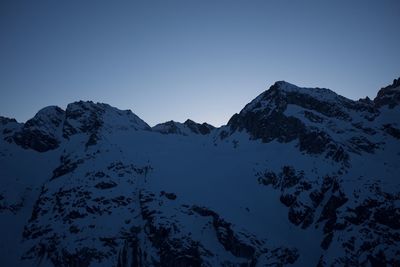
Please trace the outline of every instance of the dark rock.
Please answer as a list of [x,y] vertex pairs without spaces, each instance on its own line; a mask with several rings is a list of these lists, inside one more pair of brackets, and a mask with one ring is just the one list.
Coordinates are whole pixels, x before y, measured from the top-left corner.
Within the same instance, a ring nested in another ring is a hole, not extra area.
[[390,124],[384,124],[383,126],[383,130],[387,133],[393,137],[397,139],[400,139],[400,129],[394,127]]
[[348,154],[341,145],[338,145],[331,143],[327,145],[327,151],[328,151],[326,156],[327,158],[331,158],[335,161],[338,162],[342,162],[347,163],[349,159],[349,155]]
[[203,207],[196,206],[192,206],[191,210],[192,209],[195,212],[202,216],[210,216],[214,218],[218,218],[218,214],[213,211]]
[[219,242],[223,245],[226,250],[231,252],[234,255],[238,257],[244,257],[242,258],[252,259],[255,253],[255,248],[245,243],[238,239],[238,238],[233,231],[230,224],[225,221],[216,213],[206,208],[199,207],[193,205],[192,210],[202,216],[211,216],[213,220],[213,226],[216,231]]
[[30,148],[39,152],[45,152],[49,150],[52,150],[58,147],[59,143],[59,140],[39,130],[23,130],[23,131],[15,133],[13,137],[14,142],[24,148]]
[[253,259],[255,252],[255,248],[243,242],[236,237],[229,223],[226,222],[222,219],[218,217],[213,219],[213,226],[217,233],[217,237],[219,241],[224,247],[228,251],[229,251],[234,255],[238,257],[243,257],[249,259]]
[[387,226],[391,228],[396,230],[400,229],[400,208],[389,206],[390,207],[378,208],[374,214],[374,217],[375,221],[379,223]]
[[178,128],[177,123],[171,120],[161,124],[159,124],[153,127],[153,129],[157,129],[157,127],[162,126],[163,126],[163,130],[158,132],[165,134],[178,134],[187,135],[183,133],[182,133],[180,129]]
[[400,77],[399,79],[395,79],[392,84],[381,89],[378,93],[375,99],[373,100],[375,105],[379,108],[386,105],[391,109],[398,105],[400,102]]
[[[377,255],[368,255],[368,259],[372,267],[383,267],[388,265],[388,263],[386,259],[385,255],[383,251],[379,251]],[[397,265],[393,265],[391,266],[395,266]]]
[[221,140],[222,140],[228,137],[229,135],[230,134],[226,131],[224,130],[220,132],[219,136]]
[[306,151],[307,153],[314,154],[319,154],[323,153],[326,149],[327,145],[332,141],[331,137],[327,134],[321,131],[315,131],[311,132],[306,132],[299,135],[299,145],[300,151]]
[[215,129],[215,127],[211,125],[206,123],[200,124],[188,119],[184,123],[191,131],[198,134],[205,135],[209,134],[211,131]]
[[118,258],[117,267],[130,267],[134,266],[141,267],[145,267],[145,260],[146,252],[141,250],[140,245],[136,237],[131,237],[128,239],[126,239],[124,245],[120,251],[118,255]]
[[321,123],[325,120],[323,118],[310,111],[304,111],[304,114],[306,118],[312,122],[317,123]]
[[177,198],[176,194],[172,193],[168,193],[164,191],[161,191],[160,194],[161,196],[165,196],[167,199],[171,200],[175,200]]
[[80,231],[78,227],[74,225],[71,225],[69,229],[70,233],[75,234],[79,233]]
[[285,206],[290,207],[294,202],[295,204],[296,199],[296,198],[297,197],[292,194],[282,194],[280,197],[280,202],[284,204]]
[[95,185],[96,188],[101,189],[109,189],[117,186],[117,184],[116,183],[112,181],[107,181],[109,182],[101,182]]
[[13,138],[14,142],[22,147],[26,149],[31,149],[35,150],[39,152],[45,152],[57,148],[60,142],[60,137],[58,134],[58,130],[64,120],[65,116],[65,112],[61,108],[57,107],[48,107],[39,111],[33,118],[29,120],[23,125],[22,129],[14,133]]
[[61,156],[60,160],[61,164],[57,168],[53,170],[53,174],[51,180],[62,176],[69,173],[73,172],[78,166],[78,165],[83,163],[83,160],[72,161],[72,160],[67,157],[69,156]]
[[[284,92],[279,89],[281,84],[277,83],[245,107],[239,114],[235,114],[228,122],[231,132],[245,130],[250,134],[253,139],[260,139],[264,142],[268,142],[275,140],[285,143],[298,139],[300,151],[304,151],[311,154],[320,154],[328,150],[328,145],[333,142],[332,138],[325,132],[314,128],[308,127],[299,118],[291,116],[287,116],[284,112],[289,104],[297,105],[306,109],[314,110],[328,117],[336,117],[347,121],[350,117],[343,111],[341,103],[334,104],[316,99],[306,94],[299,92]],[[306,111],[305,116],[314,122],[322,122],[322,118],[310,111]],[[260,106],[262,101],[269,103],[263,108]],[[343,98],[341,101],[346,103],[351,100],[345,101]]]
[[288,214],[288,218],[290,222],[296,225],[298,225],[302,224],[302,228],[307,228],[313,221],[313,209],[301,203],[297,202],[290,206]]
[[96,134],[98,133],[93,133],[91,134],[90,134],[89,138],[85,145],[86,149],[87,148],[90,146],[96,145],[99,139],[100,139],[98,135]]
[[86,149],[91,146],[95,145],[100,138],[100,130],[103,125],[103,115],[105,111],[109,106],[105,104],[94,103],[90,101],[85,102],[83,101],[79,101],[68,105],[66,111],[66,119],[63,126],[62,132],[64,138],[68,139],[72,136],[79,133],[83,133],[87,135],[88,139],[85,145]]
[[71,221],[79,218],[83,218],[86,217],[86,214],[80,213],[79,211],[73,210],[74,211],[69,212],[67,216],[63,219],[66,220],[67,220]]
[[99,240],[104,244],[102,245],[112,247],[114,248],[118,246],[118,242],[117,244],[116,239],[115,237],[100,237]]
[[329,247],[332,241],[333,237],[333,233],[331,232],[325,235],[321,244],[321,248],[325,250],[327,250]]
[[64,250],[59,254],[55,250],[54,252],[47,250],[49,259],[50,259],[54,266],[64,266],[85,267],[89,267],[93,261],[102,262],[100,261],[107,256],[97,250],[92,248],[83,248],[78,250],[73,253],[68,252]]
[[336,218],[336,210],[348,201],[348,198],[342,193],[341,193],[337,195],[332,195],[327,202],[324,207],[320,216],[319,221],[328,220],[334,218]]
[[370,218],[371,212],[371,206],[365,204],[363,205],[358,206],[354,209],[349,209],[349,211],[353,213],[356,216],[350,216],[346,217],[346,220],[353,224],[358,225],[362,224],[363,223]]
[[105,177],[105,173],[101,171],[99,171],[95,173],[95,177],[96,177],[100,178]]
[[176,122],[171,120],[172,121],[166,121],[168,122],[158,124],[152,128],[154,132],[155,131],[159,132],[163,134],[175,134],[182,135],[186,136],[190,132],[195,134],[206,135],[210,133],[211,131],[215,129],[215,127],[211,125],[206,123],[200,124],[188,119],[183,123]]
[[369,153],[374,153],[375,150],[379,147],[377,144],[373,143],[363,136],[356,136],[358,137],[354,137],[350,138],[349,142],[353,151],[363,151]]
[[0,125],[3,126],[9,123],[17,123],[17,121],[13,118],[9,118],[1,116],[0,117]]
[[268,186],[268,185],[272,185],[275,189],[279,188],[283,190],[296,186],[299,182],[304,177],[304,173],[302,171],[298,172],[291,166],[283,166],[281,171],[278,175],[273,172],[267,170],[263,173],[258,173],[259,178],[258,179],[259,183]]
[[301,179],[303,178],[303,174],[302,172],[298,173],[296,173],[295,169],[291,166],[284,166],[280,175],[281,184],[281,188],[283,189],[290,188],[298,184]]
[[324,193],[316,190],[312,192],[309,195],[309,196],[313,203],[314,208],[315,207],[319,206],[322,201],[324,197]]
[[271,185],[275,188],[277,188],[279,183],[278,176],[273,172],[266,171],[262,176],[258,178],[259,183],[260,183],[267,186],[270,185]]

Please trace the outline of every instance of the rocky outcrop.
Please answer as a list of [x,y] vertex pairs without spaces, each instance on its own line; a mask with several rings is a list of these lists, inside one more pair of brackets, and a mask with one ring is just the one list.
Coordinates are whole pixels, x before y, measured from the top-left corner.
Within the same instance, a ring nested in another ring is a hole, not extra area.
[[39,152],[45,152],[49,150],[52,150],[58,147],[61,140],[61,130],[64,118],[65,112],[61,108],[54,106],[50,106],[39,111],[33,118],[29,120],[25,123],[20,131],[14,133],[13,137],[13,141],[17,144],[26,149],[29,148],[35,150]]
[[181,124],[177,122],[170,120],[172,121],[166,121],[168,122],[158,124],[153,127],[152,128],[153,131],[159,132],[163,134],[176,134],[185,135],[181,129],[180,130],[180,126]]
[[[373,136],[380,130],[365,126],[380,114],[376,105],[371,101],[364,100],[354,101],[342,97],[327,89],[313,88],[301,88],[283,81],[277,82],[247,105],[239,114],[235,114],[228,122],[228,131],[224,130],[220,132],[220,139],[227,138],[238,131],[244,131],[248,133],[251,139],[260,139],[265,143],[276,141],[283,143],[296,141],[299,150],[312,155],[317,155],[321,154],[334,161],[348,165],[349,153],[370,153],[379,148],[379,144],[372,142]],[[348,128],[354,129],[349,133]]]
[[13,136],[15,132],[20,130],[23,125],[24,124],[19,123],[14,119],[9,118],[0,116],[0,136],[1,134],[3,140],[7,141],[8,143],[12,143],[13,141]]
[[[396,96],[399,83],[398,79],[392,85],[381,90],[374,102],[367,98],[355,102],[340,96],[327,89],[299,87],[279,81],[231,118],[227,126],[216,129],[207,124],[199,124],[189,120],[184,123],[168,122],[152,129],[131,112],[119,110],[104,104],[83,101],[70,104],[65,112],[56,107],[45,108],[24,125],[0,116],[0,210],[3,233],[16,221],[16,251],[21,251],[27,266],[46,261],[48,265],[63,266],[284,266],[398,266],[400,251],[400,189],[397,181],[400,131]],[[23,224],[22,243],[18,243],[18,228]],[[164,136],[153,132],[176,135]]]
[[105,106],[101,104],[95,104],[92,102],[86,102],[80,101],[68,105],[66,111],[66,117],[63,129],[63,137],[68,139],[72,136],[79,133],[84,133],[89,137],[86,143],[86,147],[91,146],[96,144],[99,137],[99,131],[103,124],[102,117],[105,111]]
[[[25,242],[32,246],[24,255],[25,260],[46,257],[56,266],[89,266],[95,262],[109,262],[116,265],[119,251],[126,244],[131,244],[136,236],[134,230],[135,223],[133,215],[137,210],[138,204],[135,185],[135,181],[144,177],[151,168],[147,166],[139,167],[132,164],[124,164],[120,162],[111,162],[100,169],[92,172],[88,172],[82,177],[73,172],[80,169],[83,163],[94,159],[90,158],[76,160],[83,162],[74,166],[73,171],[66,167],[60,168],[55,173],[59,175],[43,186],[39,197],[34,206],[32,214],[28,224],[24,228],[23,237]],[[108,218],[115,227],[96,223],[99,218]],[[64,156],[64,166],[69,166],[68,161],[72,156]],[[67,247],[66,244],[74,244],[74,248]],[[126,214],[123,216],[116,216],[116,214]],[[76,182],[83,178],[84,182]],[[125,187],[129,190],[120,190]]]
[[384,106],[388,106],[388,108],[392,109],[400,104],[400,78],[396,79],[394,79],[393,83],[381,89],[374,100],[374,104],[379,108]]
[[[147,124],[129,110],[125,111],[121,111],[106,104],[98,103],[94,103],[90,101],[79,101],[68,105],[66,111],[56,106],[50,106],[41,110],[31,119],[19,127],[14,126],[11,128],[6,126],[3,130],[4,138],[10,142],[14,142],[18,145],[26,149],[32,149],[40,152],[44,152],[56,149],[63,140],[69,139],[78,134],[86,135],[86,140],[85,147],[88,148],[97,144],[102,135],[101,131],[126,130],[126,129],[141,130],[152,130]],[[8,119],[2,117],[0,121],[2,125],[17,123],[12,120]],[[12,138],[6,135],[12,132]]]
[[397,139],[400,139],[400,129],[395,127],[391,124],[384,124],[382,130],[384,131],[393,137]]
[[[385,192],[375,183],[366,182],[361,188],[354,189],[352,197],[346,194],[344,182],[336,177],[325,176],[322,181],[311,177],[305,177],[303,171],[296,171],[293,167],[283,166],[281,172],[277,173],[268,170],[256,174],[260,184],[281,191],[280,202],[288,208],[288,220],[295,225],[304,228],[314,227],[322,230],[321,248],[327,252],[321,255],[318,266],[337,266],[342,265],[357,266],[364,265],[368,263],[372,266],[395,266],[399,263],[397,256],[400,252],[393,244],[400,244],[400,208],[395,204],[400,195]],[[360,200],[360,195],[365,196]]]
[[183,123],[176,122],[174,121],[170,121],[163,123],[158,124],[152,128],[153,131],[162,133],[163,134],[174,134],[186,136],[193,134],[200,135],[207,135],[211,133],[211,131],[215,129],[215,127],[211,125],[206,123],[200,124],[188,119]]
[[234,256],[246,258],[250,260],[250,265],[254,265],[256,262],[255,255],[256,249],[250,245],[247,244],[240,240],[231,228],[231,224],[222,219],[218,214],[213,211],[207,209],[203,207],[193,206],[192,210],[202,216],[208,216],[212,217],[213,225],[216,232],[217,238],[227,251],[231,252]]
[[4,126],[10,123],[17,123],[17,121],[16,120],[12,118],[8,118],[6,117],[0,116],[0,125],[3,126]]
[[188,127],[192,132],[197,134],[206,135],[211,133],[211,131],[215,129],[215,127],[207,123],[205,123],[199,124],[189,119],[184,122],[184,125]]
[[[293,264],[299,257],[297,250],[292,248],[268,246],[264,240],[261,240],[249,233],[239,232],[234,228],[233,224],[228,222],[224,219],[216,212],[205,207],[194,205],[181,205],[180,212],[180,216],[198,217],[198,221],[205,222],[200,225],[203,230],[208,229],[209,233],[213,235],[219,244],[214,244],[210,247],[211,243],[192,238],[192,233],[184,230],[186,228],[181,221],[174,220],[174,216],[166,218],[166,214],[161,209],[154,209],[159,205],[167,205],[163,202],[160,202],[154,194],[142,190],[140,199],[142,215],[145,221],[146,234],[151,242],[157,249],[157,263],[161,266],[215,266],[214,258],[225,266],[257,266],[266,262],[272,262],[279,265]],[[221,246],[229,256],[223,255],[211,247]],[[237,258],[235,260],[231,259],[232,255]]]

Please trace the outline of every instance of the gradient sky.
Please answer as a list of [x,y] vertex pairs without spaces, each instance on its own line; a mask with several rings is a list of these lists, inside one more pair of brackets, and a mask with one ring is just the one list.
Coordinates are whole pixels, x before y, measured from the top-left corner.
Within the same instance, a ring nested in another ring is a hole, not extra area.
[[50,105],[58,105],[64,109],[68,103],[78,100],[90,100],[108,103],[121,109],[130,109],[151,125],[173,119],[182,122],[188,118],[201,122],[207,121],[217,126],[225,124],[230,117],[277,80],[285,80],[300,86],[329,88],[340,94],[352,99],[368,96],[374,98],[379,88],[388,84],[400,75],[400,1],[368,1],[364,0],[354,1],[291,1],[287,0],[265,1],[127,1],[33,1],[1,0],[0,8],[0,115],[11,117],[23,122],[31,117],[41,108]]

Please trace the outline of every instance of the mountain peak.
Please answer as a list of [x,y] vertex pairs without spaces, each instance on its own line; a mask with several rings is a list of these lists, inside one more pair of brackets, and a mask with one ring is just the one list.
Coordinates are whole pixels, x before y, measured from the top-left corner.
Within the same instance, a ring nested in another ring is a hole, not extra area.
[[63,136],[67,138],[77,133],[87,133],[93,136],[97,136],[100,129],[106,129],[110,132],[114,129],[122,129],[145,130],[149,130],[150,126],[129,110],[124,111],[103,103],[95,103],[91,101],[79,101],[69,104],[67,107],[65,124],[64,122]]
[[92,111],[100,112],[105,110],[106,109],[112,108],[110,105],[103,103],[96,102],[96,103],[92,101],[85,101],[79,100],[81,101],[76,101],[69,104],[68,104],[66,109],[67,113],[73,113],[75,112],[80,113],[90,111],[94,112]]
[[176,122],[171,120],[163,123],[158,124],[151,129],[154,131],[159,132],[163,134],[175,134],[187,136],[192,134],[196,134],[205,135],[209,134],[215,127],[209,124],[205,123],[202,124],[194,122],[193,120],[187,119],[184,123]]
[[[284,81],[278,81],[248,104],[244,108],[239,114],[235,114],[228,122],[230,133],[222,132],[221,139],[231,135],[238,131],[246,130],[252,139],[259,139],[266,143],[276,140],[282,143],[287,143],[295,140],[300,150],[310,154],[324,154],[328,157],[334,158],[345,163],[348,157],[342,150],[343,139],[334,140],[333,136],[338,132],[346,132],[346,129],[340,129],[344,124],[350,127],[358,121],[371,120],[378,114],[372,103],[367,101],[353,101],[339,95],[328,89],[322,88],[302,88]],[[363,139],[359,135],[365,134],[361,131],[354,131],[354,135],[348,140],[348,146],[357,151],[364,148],[358,145],[354,145],[354,140]],[[374,146],[364,138],[368,148]]]
[[[65,111],[55,106],[44,108],[23,125],[0,116],[0,225],[3,247],[0,251],[1,266],[72,266],[308,266],[359,265],[384,266],[398,263],[400,222],[400,186],[396,174],[400,172],[400,130],[398,120],[400,109],[387,110],[378,108],[368,99],[358,101],[346,100],[326,89],[301,88],[281,80],[258,97],[242,113],[234,115],[228,124],[215,131],[213,126],[188,119],[184,123],[169,121],[155,126],[152,131],[138,131],[149,127],[129,110],[120,110],[105,104],[82,101],[71,103]],[[390,99],[390,94],[399,90],[396,82],[381,92],[382,98]],[[36,151],[22,151],[20,147]],[[292,238],[283,238],[289,232]]]
[[341,96],[340,96],[331,90],[326,88],[321,88],[317,87],[313,88],[307,87],[300,87],[285,81],[278,81],[270,88],[279,89],[277,90],[283,91],[287,93],[294,93],[305,94],[310,96],[314,98],[317,98],[323,101],[332,102],[336,101],[340,98],[345,98]]
[[282,90],[288,90],[295,89],[299,88],[299,87],[293,84],[283,80],[279,81],[276,81],[272,86],[272,87]]
[[16,119],[12,118],[4,117],[5,116],[0,116],[0,125],[5,125],[9,123],[17,123]]
[[374,98],[374,103],[379,107],[386,106],[386,105],[391,109],[400,104],[400,78],[396,79],[394,79],[392,84],[380,89],[375,99]]
[[39,152],[43,152],[57,148],[60,142],[60,138],[61,132],[62,127],[65,116],[65,111],[57,106],[49,106],[39,110],[33,118],[27,121],[23,126],[21,130],[17,132],[13,135],[14,142],[24,148],[31,148]]
[[[129,110],[120,110],[104,103],[95,103],[91,101],[79,101],[68,104],[65,111],[57,106],[48,106],[38,111],[34,117],[18,127],[13,127],[12,138],[7,138],[10,142],[14,142],[24,148],[30,148],[40,152],[44,152],[57,148],[64,139],[68,139],[77,134],[82,134],[88,136],[88,140],[87,145],[93,144],[105,133],[111,133],[116,130],[151,130],[150,126]],[[3,118],[0,122],[7,122]]]
[[332,104],[339,103],[344,101],[347,102],[351,100],[345,98],[336,94],[336,93],[329,89],[316,87],[316,88],[299,87],[295,85],[285,81],[276,81],[270,88],[259,95],[255,99],[245,106],[241,112],[256,112],[265,108],[272,109],[278,108],[285,105],[289,103],[294,104],[301,104],[300,102],[304,102],[303,105],[307,105],[306,101],[315,101],[328,103]]
[[57,106],[51,105],[53,106],[48,106],[39,110],[33,118],[29,120],[25,123],[25,127],[38,126],[48,127],[49,126],[54,126],[58,127],[62,120],[65,114],[64,110]]
[[210,133],[215,127],[205,122],[201,124],[199,123],[197,123],[189,119],[187,119],[184,123],[187,127],[191,129],[193,133],[205,135]]
[[400,90],[400,78],[396,79],[394,79],[392,84],[386,87],[386,88],[395,89],[397,88],[397,90]]
[[197,123],[193,121],[194,120],[188,119],[183,123],[187,125],[188,124]]

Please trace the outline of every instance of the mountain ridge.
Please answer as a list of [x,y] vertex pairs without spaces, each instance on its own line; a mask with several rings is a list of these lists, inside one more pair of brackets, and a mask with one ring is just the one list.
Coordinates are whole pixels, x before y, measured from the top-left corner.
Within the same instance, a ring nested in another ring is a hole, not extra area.
[[397,266],[400,253],[400,185],[397,175],[400,170],[400,138],[398,84],[396,79],[393,84],[380,90],[374,100],[349,100],[324,89],[301,88],[282,81],[276,83],[248,104],[225,125],[217,128],[188,120],[183,123],[168,122],[152,128],[132,112],[119,110],[106,104],[79,101],[69,104],[65,111],[55,106],[45,107],[23,125],[12,119],[0,117],[0,256],[0,264],[7,266],[218,266]]
[[[253,102],[259,97],[264,95],[272,88],[278,88],[282,90],[286,90],[290,89],[300,91],[304,90],[318,92],[325,92],[331,95],[337,96],[344,99],[355,102],[376,101],[377,98],[381,97],[386,94],[387,94],[390,89],[395,89],[400,87],[400,78],[393,80],[392,84],[390,84],[378,90],[376,97],[372,101],[369,97],[361,98],[358,100],[352,100],[343,96],[339,95],[330,89],[317,87],[300,87],[291,83],[287,82],[283,80],[277,81],[268,89],[259,94],[259,95],[247,104],[246,104],[244,109]],[[108,104],[101,102],[94,102],[89,100],[87,101],[78,100],[67,104],[67,110],[69,105],[79,103],[85,103],[97,105],[105,105],[114,108]],[[23,122],[18,122],[15,118],[3,116],[0,115],[1,118],[15,120],[19,123],[24,124]],[[62,107],[50,105],[43,108],[42,109],[53,107],[58,108],[62,110]],[[131,109],[124,110],[119,111],[131,112],[133,113]],[[188,119],[184,122],[190,121],[192,120]],[[157,123],[162,124],[163,122]],[[207,122],[202,122],[207,124]],[[174,122],[176,121],[170,120]],[[219,128],[223,126],[218,127]]]

